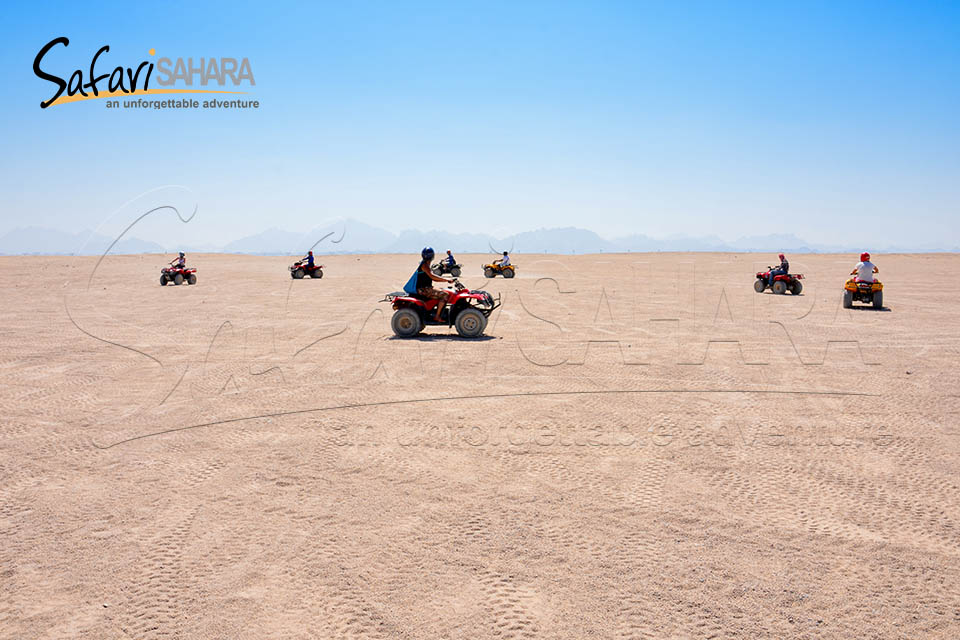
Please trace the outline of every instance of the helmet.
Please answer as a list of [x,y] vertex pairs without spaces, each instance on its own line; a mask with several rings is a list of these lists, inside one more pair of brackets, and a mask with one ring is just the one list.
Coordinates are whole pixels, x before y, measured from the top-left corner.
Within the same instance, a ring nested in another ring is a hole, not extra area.
[[780,259],[784,259],[784,257],[785,257],[783,253],[779,253],[781,254],[778,254],[778,256]]
[[180,253],[179,251],[179,257],[184,257],[185,255],[185,253],[181,251]]
[[313,253],[311,249],[309,252],[308,250],[308,255],[313,255]]
[[861,262],[865,262],[870,260],[870,254],[866,252],[862,252],[860,256],[860,260]]
[[450,250],[446,250],[446,253],[449,254],[452,252]]
[[429,260],[433,258],[435,254],[433,247],[425,247],[421,252],[421,257],[425,260]]
[[503,255],[505,256],[509,254],[508,253],[507,251],[503,251]]

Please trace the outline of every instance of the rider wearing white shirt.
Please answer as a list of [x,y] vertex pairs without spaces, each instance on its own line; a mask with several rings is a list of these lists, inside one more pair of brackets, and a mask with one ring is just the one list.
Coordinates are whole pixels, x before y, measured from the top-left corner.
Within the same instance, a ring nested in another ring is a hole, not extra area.
[[507,251],[503,251],[503,258],[497,261],[501,267],[505,267],[510,265],[510,259]]
[[870,254],[865,252],[860,255],[860,261],[856,266],[851,273],[851,275],[855,275],[858,280],[866,282],[873,282],[874,280],[873,274],[878,273],[878,269],[870,260]]

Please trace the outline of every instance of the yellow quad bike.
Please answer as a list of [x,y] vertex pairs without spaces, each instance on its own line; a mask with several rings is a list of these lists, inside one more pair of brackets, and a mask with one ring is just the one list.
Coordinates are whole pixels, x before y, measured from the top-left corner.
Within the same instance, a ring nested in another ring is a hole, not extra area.
[[497,264],[490,263],[483,266],[484,274],[486,278],[494,278],[497,274],[501,275],[505,278],[513,278],[515,275],[515,267],[513,264],[503,267]]
[[882,283],[876,280],[872,282],[860,280],[856,278],[849,278],[844,285],[843,303],[843,307],[848,309],[853,307],[853,302],[861,302],[867,304],[872,304],[873,308],[879,310],[883,308],[883,287]]

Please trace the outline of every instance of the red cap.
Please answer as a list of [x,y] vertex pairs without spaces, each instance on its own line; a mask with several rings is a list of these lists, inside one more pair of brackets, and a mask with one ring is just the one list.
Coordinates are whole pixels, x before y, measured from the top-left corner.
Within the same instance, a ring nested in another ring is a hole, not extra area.
[[781,254],[778,254],[778,257],[782,259],[785,257],[783,253],[779,253]]
[[866,252],[862,252],[860,256],[860,260],[861,262],[865,262],[870,260],[870,254]]

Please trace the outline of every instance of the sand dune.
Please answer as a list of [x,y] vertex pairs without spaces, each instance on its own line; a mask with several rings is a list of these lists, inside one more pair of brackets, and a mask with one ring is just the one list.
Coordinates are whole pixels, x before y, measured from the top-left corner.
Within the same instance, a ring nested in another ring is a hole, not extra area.
[[330,256],[323,280],[290,280],[286,258],[190,255],[200,277],[197,286],[159,287],[158,256],[91,258],[2,258],[0,346],[0,638],[960,638],[960,340],[960,297],[931,288],[931,274],[957,272],[958,255],[874,256],[886,286],[886,311],[840,309],[841,285],[856,256],[789,256],[807,285],[800,297],[753,293],[753,274],[770,256],[722,254],[637,254],[585,256],[515,255],[520,274],[513,281],[480,277],[481,256],[463,256],[466,284],[502,295],[483,340],[461,341],[452,330],[431,328],[418,341],[393,339],[383,294],[400,288],[417,263],[411,256]]

